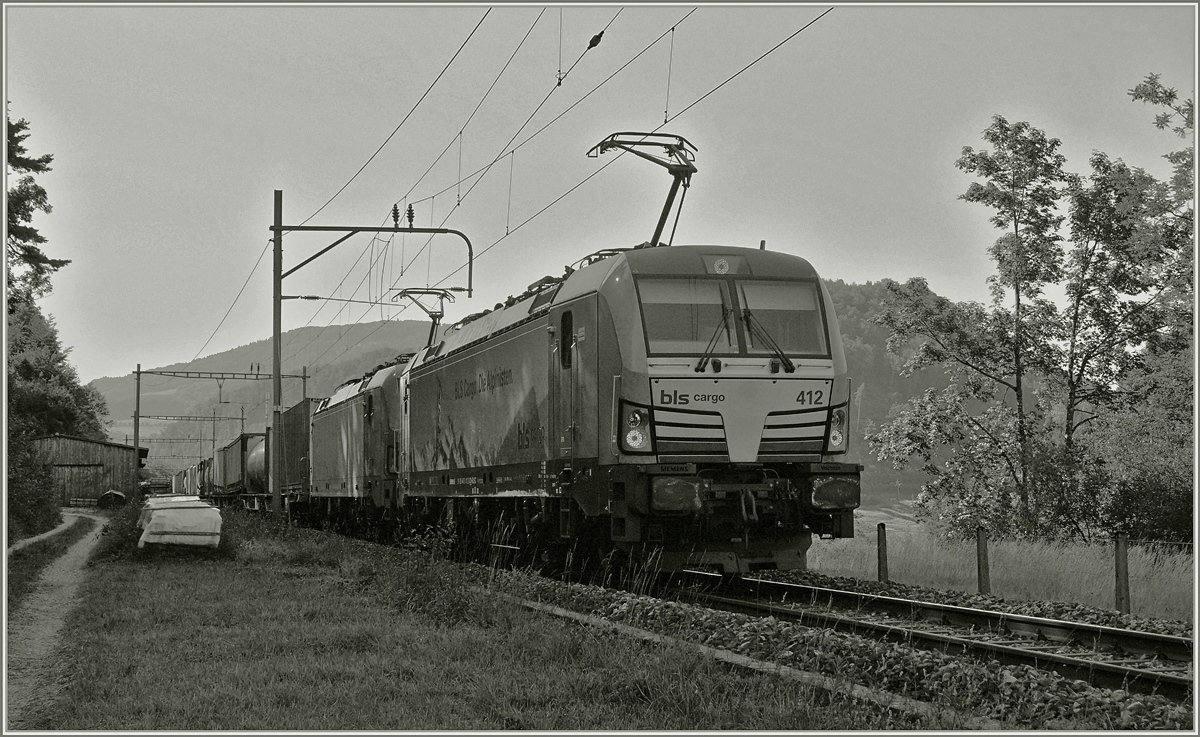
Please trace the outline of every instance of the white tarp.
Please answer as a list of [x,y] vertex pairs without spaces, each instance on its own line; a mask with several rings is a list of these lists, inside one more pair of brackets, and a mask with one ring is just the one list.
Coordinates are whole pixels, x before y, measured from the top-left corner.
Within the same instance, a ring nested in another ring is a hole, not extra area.
[[143,531],[138,543],[139,549],[147,543],[154,543],[205,546],[215,547],[219,545],[221,525],[220,510],[192,495],[172,495],[148,498],[142,509],[138,524]]

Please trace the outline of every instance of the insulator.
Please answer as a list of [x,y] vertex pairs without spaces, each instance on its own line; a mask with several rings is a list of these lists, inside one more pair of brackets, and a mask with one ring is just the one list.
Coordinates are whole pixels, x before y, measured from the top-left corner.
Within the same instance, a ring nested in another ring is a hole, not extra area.
[[399,222],[399,213],[398,204],[394,204],[392,210],[392,217],[395,227],[399,227],[398,220]]
[[414,218],[415,216],[412,204],[408,205],[406,215],[410,228],[413,227]]

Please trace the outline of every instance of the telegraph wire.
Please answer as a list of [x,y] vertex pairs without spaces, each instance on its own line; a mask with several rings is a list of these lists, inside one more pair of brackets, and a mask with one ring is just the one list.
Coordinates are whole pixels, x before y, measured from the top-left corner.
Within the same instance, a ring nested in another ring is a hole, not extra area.
[[266,245],[261,252],[245,282],[243,284],[230,306],[216,328],[205,343],[187,365],[189,365],[196,360],[211,341],[232,312],[238,301],[244,292],[254,274],[266,253],[272,244],[272,239],[268,239]]
[[[618,9],[617,13],[610,19],[603,29],[592,38],[589,44],[579,56],[569,69],[567,73],[562,75],[556,84],[550,91],[525,122],[517,130],[501,150],[503,152],[495,158],[491,163],[465,178],[460,177],[456,183],[437,193],[427,198],[415,201],[415,203],[423,202],[427,200],[432,201],[439,195],[459,186],[464,182],[478,175],[479,177],[468,189],[465,194],[460,194],[456,199],[456,203],[450,210],[442,221],[443,226],[447,222],[457,208],[461,204],[463,197],[468,196],[477,184],[482,180],[482,176],[488,172],[495,163],[503,159],[506,154],[504,152],[520,134],[533,118],[545,104],[561,82],[575,67],[590,50],[598,45],[604,33],[613,23],[620,14],[622,9]],[[494,81],[476,107],[468,118],[467,122],[463,125],[457,138],[460,144],[461,151],[461,138],[462,132],[481,106],[486,98],[498,82],[504,71],[509,65],[532,32],[541,16],[541,14],[539,14],[514,51]],[[443,151],[411,188],[405,195],[403,199],[406,199],[432,169],[450,149],[454,144],[456,139],[452,138]],[[432,240],[432,236],[420,249],[418,249],[406,263],[401,262],[401,276],[411,267],[419,257],[429,246]],[[646,49],[634,57],[619,69],[618,72],[626,67],[631,63],[644,54]],[[531,140],[539,133],[546,128],[549,124],[541,128],[538,132],[532,135],[524,141],[521,145],[523,145]],[[615,73],[587,94],[590,96],[597,89],[617,74]],[[580,103],[585,96],[566,109],[568,111]],[[368,314],[370,310],[368,310],[355,321],[355,324]],[[562,117],[567,112],[565,111],[551,121],[551,123]],[[401,314],[406,310],[409,305],[405,305],[399,309]],[[665,33],[652,43],[651,46],[667,34]],[[684,18],[691,14],[696,9],[692,9]],[[460,175],[461,173],[461,158],[460,160]],[[392,206],[398,206],[399,201]],[[431,210],[431,219],[434,213]],[[317,336],[312,339],[315,341]],[[517,150],[514,147],[513,151]],[[356,260],[355,265],[358,265]],[[318,310],[318,315],[321,310]],[[323,357],[324,353],[320,355]],[[361,281],[359,286],[361,287]]]
[[[184,370],[195,362],[203,351],[209,345],[233,310],[245,290],[271,244],[272,240],[268,239],[266,245],[256,261],[245,281],[226,312],[213,332],[197,352],[195,356],[184,365]],[[161,379],[153,383],[149,383],[146,385],[152,387],[162,385],[170,381],[170,377],[161,377]]]

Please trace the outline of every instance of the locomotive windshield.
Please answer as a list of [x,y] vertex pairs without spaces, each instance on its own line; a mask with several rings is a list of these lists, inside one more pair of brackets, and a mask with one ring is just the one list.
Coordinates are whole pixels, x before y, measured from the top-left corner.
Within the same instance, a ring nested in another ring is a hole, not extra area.
[[653,354],[703,353],[715,339],[714,351],[718,353],[735,352],[736,338],[733,333],[731,320],[727,319],[730,302],[728,286],[724,280],[697,278],[677,279],[646,279],[638,281],[649,352]]
[[774,355],[776,346],[786,355],[828,356],[828,349],[816,282],[725,278],[708,277],[638,278],[637,282],[649,355],[721,354],[730,355]]

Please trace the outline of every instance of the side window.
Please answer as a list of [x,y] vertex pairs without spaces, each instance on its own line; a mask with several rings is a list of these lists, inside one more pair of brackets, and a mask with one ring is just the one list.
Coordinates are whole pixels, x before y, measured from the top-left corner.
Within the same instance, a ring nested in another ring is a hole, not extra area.
[[572,364],[573,346],[574,341],[573,332],[573,324],[571,311],[566,311],[562,314],[560,328],[560,360],[562,368],[570,368]]

